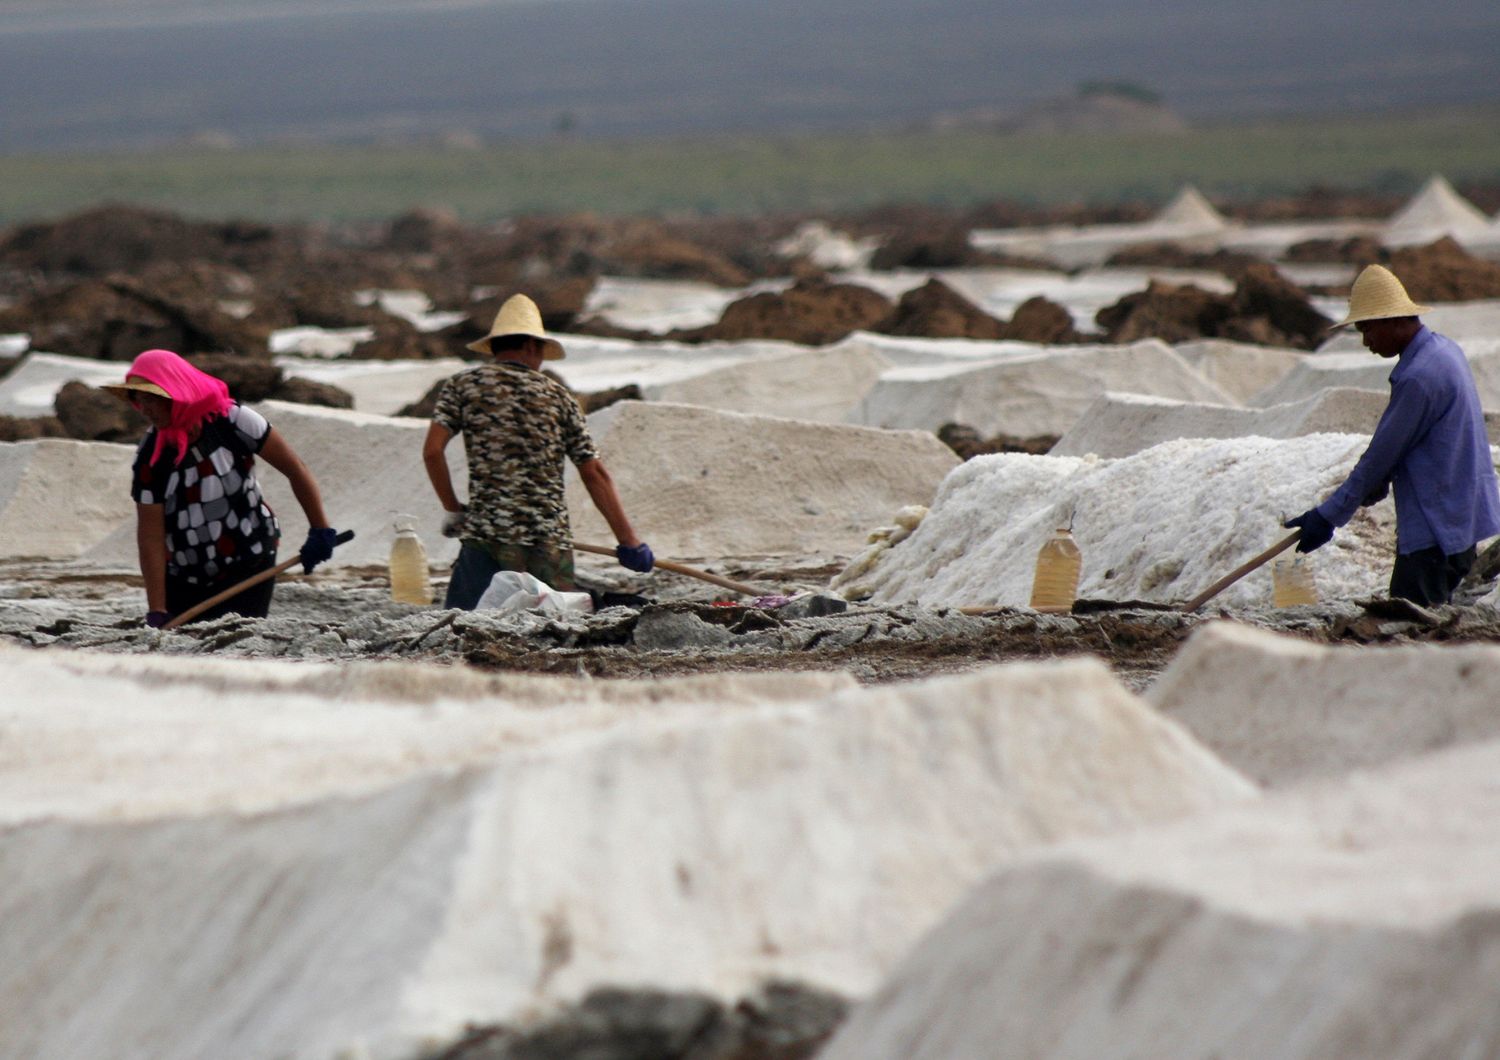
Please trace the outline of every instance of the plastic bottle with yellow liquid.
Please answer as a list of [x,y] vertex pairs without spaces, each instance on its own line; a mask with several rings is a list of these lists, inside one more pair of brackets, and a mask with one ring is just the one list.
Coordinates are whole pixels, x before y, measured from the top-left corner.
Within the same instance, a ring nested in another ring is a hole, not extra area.
[[415,530],[415,518],[403,515],[394,520],[395,538],[391,547],[388,561],[392,600],[399,603],[423,605],[432,603],[433,597],[427,556],[423,545]]
[[1064,611],[1071,610],[1075,600],[1081,567],[1081,552],[1068,527],[1056,529],[1038,552],[1030,605],[1033,609]]
[[1310,557],[1301,554],[1293,556],[1281,556],[1275,560],[1272,567],[1273,605],[1278,608],[1317,604],[1319,600],[1313,568]]

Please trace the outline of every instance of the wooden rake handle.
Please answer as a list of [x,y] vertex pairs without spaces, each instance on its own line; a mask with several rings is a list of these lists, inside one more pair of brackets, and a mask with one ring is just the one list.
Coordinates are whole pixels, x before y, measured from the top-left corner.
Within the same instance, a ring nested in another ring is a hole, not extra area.
[[1301,530],[1295,530],[1288,536],[1217,581],[1193,599],[1182,605],[1181,612],[1193,612],[1222,591],[1258,568],[1296,543],[1301,538]]
[[[216,605],[262,582],[275,577],[301,562],[300,554],[266,570],[260,572],[246,579],[175,616],[161,627],[164,630],[171,630],[187,622]],[[346,530],[337,535],[334,542],[336,546],[352,540],[355,535],[353,530]]]
[[[761,589],[702,571],[670,560],[656,559],[654,563],[655,567],[698,579],[749,596],[765,595]],[[616,555],[615,549],[608,547],[574,541],[572,546],[575,550],[613,557]]]

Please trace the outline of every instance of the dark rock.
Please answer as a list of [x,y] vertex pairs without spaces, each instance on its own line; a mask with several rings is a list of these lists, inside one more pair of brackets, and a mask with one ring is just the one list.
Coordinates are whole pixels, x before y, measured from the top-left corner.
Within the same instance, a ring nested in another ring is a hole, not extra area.
[[92,441],[131,442],[139,440],[147,431],[149,424],[129,403],[102,389],[74,380],[64,384],[55,396],[54,403],[57,418],[68,437]]
[[873,330],[893,335],[980,339],[998,339],[1005,336],[1006,325],[983,311],[940,280],[933,278],[923,285],[903,294],[893,313]]
[[949,226],[938,230],[904,231],[890,238],[874,251],[871,257],[870,268],[878,270],[952,268],[983,264],[983,256],[970,245],[967,228]]
[[1106,265],[1122,267],[1149,267],[1208,270],[1220,272],[1231,278],[1237,278],[1250,266],[1262,263],[1260,259],[1250,255],[1221,249],[1210,252],[1189,250],[1178,243],[1168,241],[1127,246],[1115,251],[1106,261]]
[[350,393],[332,384],[315,381],[300,377],[289,377],[284,380],[270,396],[276,400],[334,408],[349,409],[354,408],[354,399]]
[[813,593],[790,600],[777,611],[780,617],[788,619],[823,616],[841,613],[847,610],[849,605],[847,601],[841,597],[819,593]]

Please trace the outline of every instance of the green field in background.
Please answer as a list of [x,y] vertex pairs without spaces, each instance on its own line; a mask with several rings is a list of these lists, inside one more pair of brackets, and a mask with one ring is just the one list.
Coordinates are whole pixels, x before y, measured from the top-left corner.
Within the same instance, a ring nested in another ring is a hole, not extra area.
[[611,143],[562,140],[480,148],[348,147],[181,148],[109,155],[0,156],[0,224],[61,215],[108,201],[151,205],[205,218],[348,220],[389,218],[414,207],[442,207],[474,222],[531,212],[754,214],[769,211],[837,210],[898,201],[964,205],[1000,198],[1030,203],[1166,201],[1185,181],[1232,200],[1302,190],[1312,185],[1408,193],[1435,172],[1455,181],[1500,182],[1500,107],[1439,116],[1301,120],[1258,125],[1205,128],[1178,135],[1007,137],[970,130],[731,138]]

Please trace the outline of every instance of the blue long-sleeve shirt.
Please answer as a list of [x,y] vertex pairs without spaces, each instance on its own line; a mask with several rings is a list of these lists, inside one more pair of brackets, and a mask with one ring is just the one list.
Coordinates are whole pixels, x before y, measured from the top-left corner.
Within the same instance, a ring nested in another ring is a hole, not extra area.
[[1346,524],[1365,498],[1389,481],[1393,485],[1397,518],[1397,553],[1405,554],[1437,546],[1446,555],[1458,554],[1500,531],[1500,497],[1481,406],[1468,361],[1457,344],[1423,325],[1403,352],[1390,376],[1391,397],[1368,447],[1342,485],[1317,508],[1334,527]]

